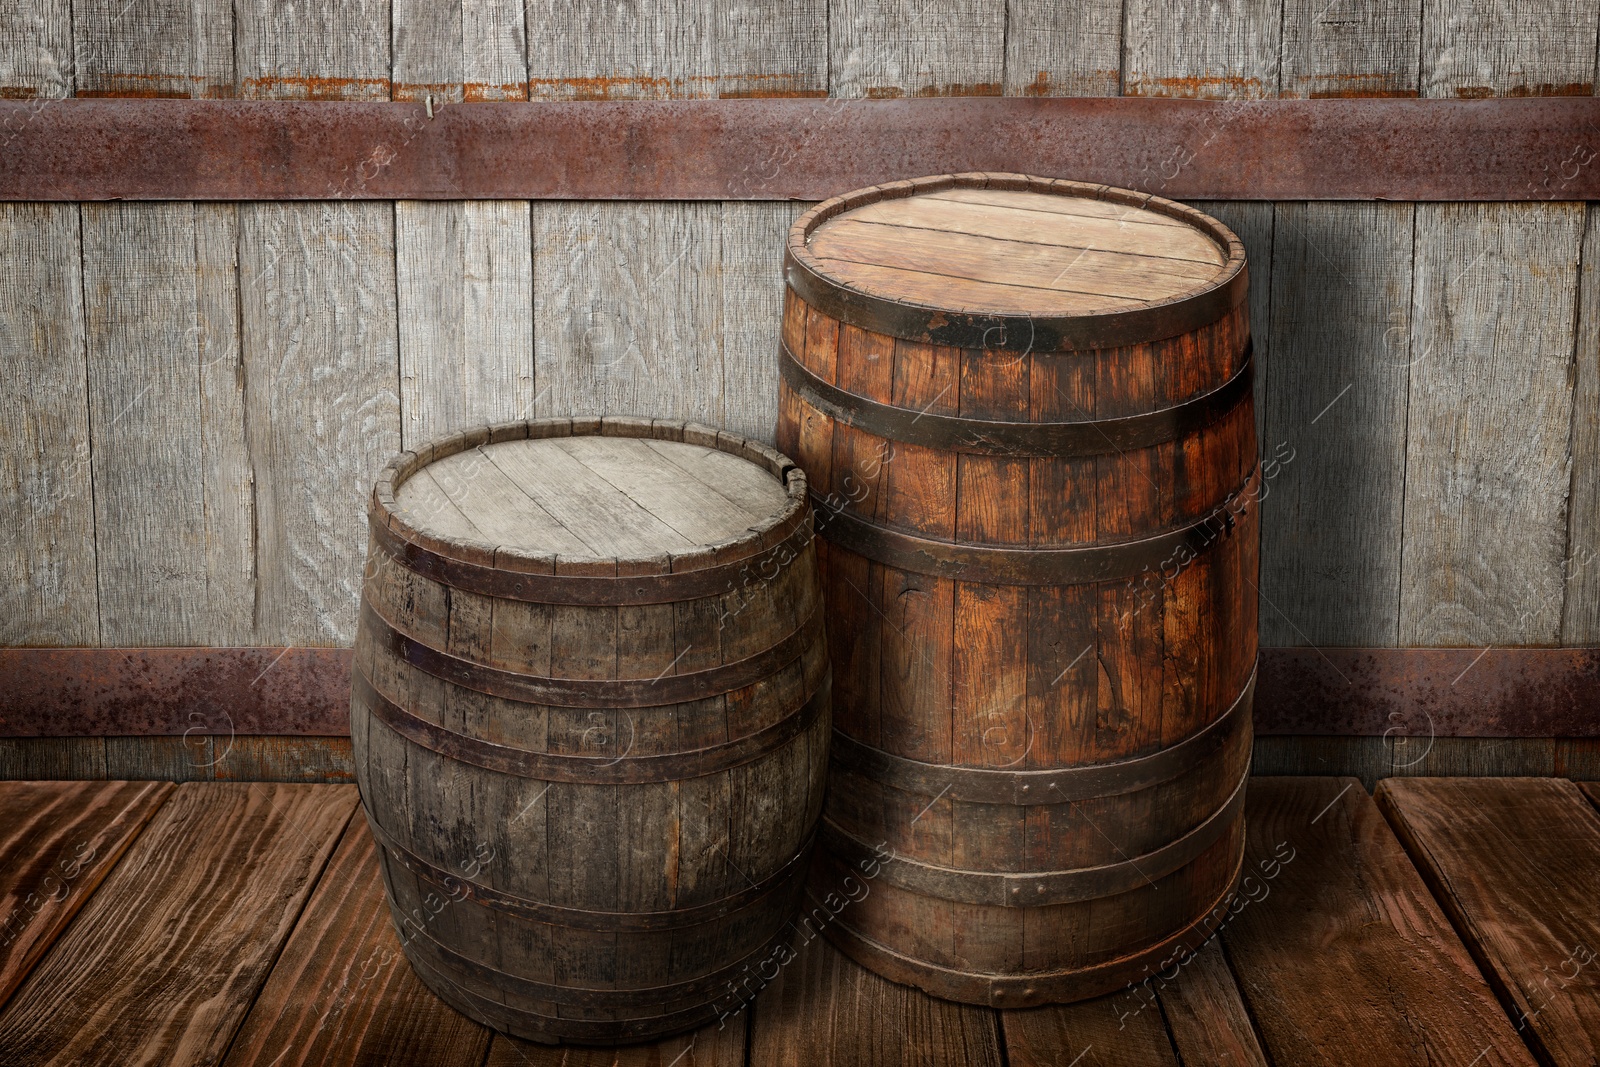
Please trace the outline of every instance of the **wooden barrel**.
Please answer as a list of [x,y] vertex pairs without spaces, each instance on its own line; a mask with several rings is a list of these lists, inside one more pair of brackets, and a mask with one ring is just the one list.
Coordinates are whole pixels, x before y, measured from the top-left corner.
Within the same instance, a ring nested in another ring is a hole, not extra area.
[[825,929],[844,950],[878,973],[949,999],[1011,1007],[1096,996],[1148,975],[1205,938],[1225,912],[1243,857],[1242,805],[1252,737],[1259,495],[1244,255],[1239,239],[1214,219],[1172,202],[1128,191],[1013,175],[967,174],[893,183],[824,202],[798,220],[788,237],[778,445],[805,468],[812,483],[835,682],[835,750],[811,896],[824,901],[852,871],[875,874],[865,897],[841,908]]
[[609,418],[541,420],[478,429],[398,457],[378,480],[370,505],[371,546],[356,653],[350,724],[359,785],[406,955],[423,981],[454,1007],[491,1027],[533,1040],[614,1043],[685,1030],[741,1007],[751,973],[770,957],[797,907],[822,798],[830,724],[828,666],[805,475],[779,453],[740,437],[685,423]]

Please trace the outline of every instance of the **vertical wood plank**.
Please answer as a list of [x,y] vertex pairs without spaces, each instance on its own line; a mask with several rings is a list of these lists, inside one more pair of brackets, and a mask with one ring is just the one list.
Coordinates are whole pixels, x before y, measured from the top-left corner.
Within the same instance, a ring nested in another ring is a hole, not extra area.
[[1563,609],[1573,385],[1572,364],[1578,258],[1584,215],[1582,205],[1425,204],[1417,206],[1399,635],[1401,645],[1552,644],[1559,639]]
[[384,1063],[437,1067],[480,1067],[492,1034],[443,1003],[424,986],[404,957],[385,898],[375,846],[365,820],[358,816],[350,821],[315,890],[228,1051],[225,1067],[316,1065],[339,1067]]
[[1281,95],[1289,98],[1365,97],[1413,97],[1418,95],[1418,67],[1422,6],[1421,0],[1367,0],[1358,11],[1322,0],[1283,0]]
[[41,1064],[154,1062],[189,1064],[215,1062],[222,1056],[298,916],[356,804],[355,790],[348,786],[193,784],[179,787],[44,960],[35,967],[0,1016],[0,1057]]
[[1275,210],[1270,348],[1274,359],[1264,398],[1264,455],[1275,460],[1263,501],[1261,638],[1263,645],[1393,646],[1396,642],[1400,578],[1400,536],[1404,495],[1406,402],[1410,345],[1412,206],[1375,204],[1279,204]]
[[1393,779],[1380,784],[1376,799],[1443,907],[1466,939],[1520,1033],[1547,1062],[1563,1065],[1593,1064],[1600,1055],[1600,927],[1594,909],[1594,874],[1600,867],[1600,821],[1577,786],[1561,779],[1429,779]]
[[1157,0],[1126,0],[1123,51],[1123,89],[1124,95],[1240,99],[1260,99],[1278,96],[1283,0],[1232,0],[1177,12]]
[[618,1048],[587,1048],[572,1046],[545,1046],[496,1034],[484,1067],[745,1067],[745,1016],[727,1021],[725,1026],[709,1025],[693,1033],[649,1043]]
[[1597,23],[1600,12],[1593,4],[1564,0],[1536,6],[1506,5],[1490,0],[1460,0],[1447,4],[1424,4],[1422,27],[1422,96],[1444,98],[1479,98],[1499,96],[1592,95],[1596,60]]
[[0,780],[20,781],[105,779],[105,738],[31,738],[0,738]]
[[523,5],[509,0],[452,0],[442,3],[429,3],[424,0],[394,0],[392,13],[393,47],[393,99],[420,101],[431,95],[436,107],[466,101],[526,100],[527,96],[527,47]]
[[1253,778],[1249,786],[1246,878],[1223,937],[1244,997],[1273,1063],[1381,1062],[1387,1064],[1528,1064],[1533,1062],[1460,941],[1371,800],[1352,778]]
[[0,542],[0,641],[6,644],[97,645],[100,639],[86,362],[85,364],[79,209],[73,204],[8,204],[0,207],[0,360],[0,371],[11,386],[0,392],[0,418],[8,430],[0,439],[0,505],[11,531]]
[[1089,0],[1071,5],[1042,0],[1009,0],[1005,33],[1004,96],[1115,96],[1120,94],[1123,14],[1123,0]]
[[[72,96],[75,90],[70,0],[40,0],[8,4],[0,13],[0,98],[46,100]],[[9,140],[9,129],[0,129],[0,147]]]
[[721,206],[721,300],[723,323],[721,334],[725,397],[722,425],[734,432],[771,445],[778,415],[778,377],[775,357],[777,326],[782,317],[783,290],[782,259],[788,232],[804,205],[788,203],[724,202]]
[[1215,1064],[1230,1067],[1268,1067],[1221,942],[1215,938],[1184,961],[1174,982],[1159,985],[1160,1010],[1164,1013],[1175,1048],[1184,1064]]
[[919,3],[908,0],[829,0],[829,95],[842,98],[876,98],[909,96],[1000,95],[1004,83],[1006,7],[974,0],[939,0]]
[[93,893],[174,787],[163,783],[102,782],[85,784],[28,782],[0,785],[0,886],[0,1002],[2,1006]]
[[233,6],[226,0],[141,0],[131,6],[127,0],[74,0],[72,7],[78,96],[214,98],[234,95]]
[[1575,342],[1576,377],[1570,438],[1572,455],[1566,555],[1562,578],[1567,587],[1563,606],[1561,644],[1577,646],[1600,643],[1600,219],[1593,204],[1585,208],[1577,330]]
[[341,100],[384,100],[390,98],[391,48],[390,0],[341,0],[325,5],[274,4],[242,5],[235,12],[235,51],[239,96],[252,99]]

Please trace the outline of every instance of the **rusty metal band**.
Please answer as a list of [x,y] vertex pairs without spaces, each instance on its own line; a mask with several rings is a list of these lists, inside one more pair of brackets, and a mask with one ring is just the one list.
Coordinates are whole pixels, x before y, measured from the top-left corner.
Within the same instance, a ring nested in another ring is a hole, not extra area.
[[1191,772],[1224,748],[1251,745],[1251,713],[1256,674],[1255,670],[1228,710],[1202,729],[1170,747],[1144,757],[1048,770],[1018,771],[937,765],[900,757],[862,743],[836,730],[832,736],[831,758],[833,765],[878,783],[918,795],[989,804],[1034,805],[1053,804],[1120,795],[1147,789]]
[[895,442],[969,454],[1017,457],[1077,458],[1148,447],[1180,438],[1211,425],[1252,394],[1253,379],[1252,342],[1246,344],[1241,366],[1222,385],[1178,404],[1144,414],[1112,419],[1038,423],[993,421],[932,414],[880,403],[836,387],[806,369],[780,340],[779,368],[782,380],[813,408],[844,424]]
[[369,604],[362,605],[362,626],[369,629],[377,645],[416,668],[441,679],[489,695],[541,705],[610,709],[650,707],[701,700],[740,689],[770,676],[800,657],[823,633],[823,612],[819,606],[801,626],[767,649],[734,662],[680,675],[665,675],[652,679],[574,679],[533,676],[495,668],[437,650],[400,632]]
[[[1223,101],[1141,98],[754,99],[440,104],[373,102],[106,99],[0,100],[0,200],[692,199],[814,200],[910,175],[958,171],[1068,174],[1085,182],[1133,188],[1175,199],[1296,200],[1579,200],[1600,198],[1600,168],[1573,164],[1575,133],[1600,125],[1600,100],[1584,97],[1465,100],[1362,99]],[[1192,146],[1176,166],[1173,146]]]
[[[770,953],[783,936],[783,932],[764,942],[760,948],[717,970],[676,983],[653,987],[612,989],[551,984],[508,973],[466,956],[442,944],[425,931],[415,931],[403,941],[404,948],[421,950],[432,962],[435,970],[448,969],[456,971],[456,975],[445,975],[461,985],[464,979],[486,983],[483,992],[502,991],[553,1004],[607,1010],[653,1007],[702,998],[713,1000],[733,987],[733,981],[743,970]],[[794,887],[797,900],[802,888],[798,883]],[[788,907],[780,916],[787,919]]]
[[[1138,948],[1124,956],[1079,968],[1043,972],[1001,973],[961,971],[902,954],[863,934],[841,919],[824,928],[825,935],[851,958],[890,980],[926,990],[945,999],[1012,1009],[1082,1000],[1111,993],[1189,958],[1203,947],[1225,922],[1245,865],[1242,839],[1230,876],[1210,906],[1180,930],[1147,947]],[[808,888],[807,900],[817,900]]]
[[1226,833],[1235,817],[1242,812],[1249,770],[1247,766],[1227,801],[1187,833],[1153,851],[1109,865],[1068,870],[1016,873],[981,872],[923,864],[897,855],[887,862],[870,846],[839,828],[824,816],[819,832],[820,845],[848,864],[877,863],[885,882],[931,897],[958,902],[1001,907],[1036,907],[1109,897],[1138,888],[1175,871],[1194,860]]
[[1248,270],[1241,268],[1222,284],[1192,297],[1114,312],[1068,316],[1008,316],[965,313],[876,296],[830,279],[785,250],[785,278],[790,288],[807,304],[828,317],[862,329],[920,343],[968,349],[1050,352],[1111,348],[1161,340],[1197,330],[1225,316],[1245,300],[1248,292]]
[[524,573],[462,561],[425,549],[375,522],[371,532],[380,547],[409,570],[447,586],[494,597],[537,603],[588,606],[626,606],[678,602],[725,594],[774,577],[801,554],[812,537],[812,525],[801,515],[792,530],[776,545],[745,558],[716,566],[668,574],[612,577]]
[[455,733],[410,713],[377,691],[359,668],[353,679],[354,694],[379,721],[406,740],[456,761],[514,776],[550,782],[589,784],[646,784],[687,780],[722,772],[759,760],[804,734],[830,704],[831,672],[811,695],[775,723],[730,742],[688,751],[629,757],[595,757],[532,752]]
[[377,841],[409,871],[455,897],[532,921],[569,928],[598,931],[637,932],[686,929],[723,919],[754,904],[803,873],[813,847],[814,837],[806,840],[790,860],[772,874],[725,897],[699,906],[660,912],[624,912],[575,909],[529,899],[500,891],[440,868],[417,856],[377,823],[369,811],[368,825]]
[[[1029,547],[1018,548],[938,541],[894,530],[834,507],[822,496],[812,493],[819,531],[828,542],[870,560],[908,572],[961,581],[1006,585],[1071,585],[1137,577],[1140,573],[1158,571],[1186,554],[1192,559],[1232,534],[1236,515],[1252,506],[1261,479],[1259,464],[1243,485],[1203,518],[1173,530],[1140,540],[1060,549]],[[1236,509],[1234,501],[1245,501]]]

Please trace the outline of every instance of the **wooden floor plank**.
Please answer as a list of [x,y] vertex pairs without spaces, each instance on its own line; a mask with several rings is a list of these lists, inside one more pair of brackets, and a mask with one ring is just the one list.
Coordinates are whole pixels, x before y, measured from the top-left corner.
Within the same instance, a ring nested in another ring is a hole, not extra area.
[[725,1026],[709,1025],[693,1033],[656,1042],[617,1048],[586,1048],[571,1046],[547,1046],[496,1034],[485,1067],[742,1067],[745,1063],[746,1023],[742,1017],[728,1020]]
[[0,917],[0,1006],[5,1002],[93,893],[174,787],[167,782],[17,782],[0,784]]
[[225,1067],[293,1067],[299,1065],[407,1064],[416,1067],[480,1067],[492,1034],[443,1003],[424,987],[404,958],[385,897],[374,843],[364,817],[352,819],[301,917],[229,1050]]
[[1158,995],[1174,1043],[1183,1063],[1225,1065],[1229,1067],[1269,1067],[1219,938],[1214,938],[1183,962],[1172,982],[1160,983]]
[[1600,818],[1574,783],[1554,778],[1438,779],[1391,779],[1379,784],[1378,802],[1426,880],[1455,923],[1523,1034],[1546,1061],[1559,1066],[1600,1063],[1600,911],[1595,893],[1600,882]]
[[0,1061],[39,1064],[215,1063],[220,1060],[297,919],[356,804],[355,787],[292,784],[190,783],[178,787],[64,934],[28,976],[0,1016]]
[[1249,786],[1247,876],[1241,886],[1242,902],[1222,933],[1244,996],[1272,1062],[1283,1064],[1471,1064],[1475,1067],[1533,1063],[1532,1057],[1371,798],[1353,778],[1253,778]]
[[1179,1067],[1160,1009],[1138,1010],[1121,994],[1075,1004],[1001,1013],[1009,1067],[1060,1067],[1067,1064],[1083,1067]]
[[999,1067],[1002,1062],[996,1014],[992,1010],[937,1000],[916,990],[887,981],[863,969],[818,937],[801,949],[757,999],[754,1008],[750,1063],[762,1067],[863,1067]]

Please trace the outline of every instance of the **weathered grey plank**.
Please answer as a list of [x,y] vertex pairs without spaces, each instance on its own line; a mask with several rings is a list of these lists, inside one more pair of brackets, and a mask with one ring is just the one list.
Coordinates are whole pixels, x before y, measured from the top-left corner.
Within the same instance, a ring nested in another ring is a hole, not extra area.
[[1508,95],[1590,95],[1593,91],[1599,6],[1579,0],[1560,0],[1534,5],[1510,5],[1491,0],[1455,0],[1447,4],[1422,4],[1422,95],[1429,97],[1486,97]]
[[1417,205],[1399,637],[1402,645],[1543,644],[1559,640],[1562,616],[1573,386],[1571,369],[1578,258],[1584,216],[1582,205]]
[[234,84],[232,4],[226,0],[140,0],[136,5],[124,0],[74,0],[72,7],[78,95],[213,97],[231,96]]
[[1560,641],[1566,645],[1591,645],[1600,642],[1600,222],[1594,204],[1586,207],[1576,340],[1574,347],[1577,377],[1574,392],[1571,434],[1572,469],[1568,517],[1567,546],[1563,577],[1565,591]]
[[725,396],[722,426],[766,444],[773,443],[777,416],[778,381],[775,355],[783,296],[782,257],[789,227],[804,209],[804,205],[786,203],[728,202],[721,205],[721,298],[723,327],[720,332]]
[[1415,0],[1367,0],[1358,7],[1319,0],[1283,0],[1281,96],[1297,98],[1360,96],[1413,96],[1417,94],[1422,4]]
[[1243,0],[1177,9],[1156,0],[1127,0],[1124,13],[1123,68],[1123,91],[1126,95],[1242,99],[1270,98],[1278,95],[1283,0]]
[[395,225],[403,445],[411,449],[424,441],[474,425],[533,417],[536,397],[531,219],[528,202],[400,202],[395,204]]
[[723,422],[725,387],[719,339],[722,314],[720,275],[720,205],[709,203],[539,203],[533,206],[535,245],[536,379],[550,388],[540,394],[534,410],[582,415],[629,414],[688,419],[718,425]]
[[1277,461],[1263,496],[1261,641],[1267,645],[1393,646],[1396,642],[1410,345],[1412,208],[1409,204],[1277,204],[1273,237],[1270,323],[1257,322],[1258,329],[1269,329],[1273,362],[1264,393],[1262,454]]
[[105,779],[105,738],[31,738],[0,738],[0,780],[18,780],[23,781]]
[[[229,389],[226,370],[238,360],[231,343],[235,275],[226,269],[200,270],[195,205],[176,203],[83,205],[83,264],[101,636],[110,645],[186,645],[248,640],[252,622],[247,549],[251,524],[248,496],[238,491],[250,481],[236,377]],[[227,309],[217,339],[224,374],[209,373],[211,331],[201,305]],[[232,213],[225,210],[204,212],[207,228],[231,230]],[[222,402],[216,410],[207,404],[209,383]],[[221,445],[221,454],[208,453],[207,444]],[[216,289],[203,298],[202,285]]]
[[[71,0],[34,0],[10,3],[0,10],[0,98],[49,99],[71,96],[74,91],[71,14]],[[8,130],[0,129],[0,146],[8,139]]]
[[715,93],[717,97],[754,96],[826,95],[828,87],[828,0],[713,0],[713,39],[715,43]]
[[1000,95],[1004,80],[1005,42],[1005,6],[974,0],[940,0],[916,4],[905,0],[829,0],[829,91],[832,96],[846,98],[934,95]]
[[1006,49],[1003,87],[1006,96],[1115,96],[1120,94],[1123,11],[1122,0],[1089,0],[1071,5],[1044,0],[1014,0],[1007,6]]
[[0,438],[0,513],[6,515],[7,534],[0,538],[0,642],[7,644],[98,645],[99,619],[95,573],[95,533],[91,486],[91,453],[80,268],[80,215],[76,204],[8,204],[0,207],[0,370],[9,386],[0,392],[0,422],[7,430]]
[[716,96],[714,73],[718,67],[710,5],[685,2],[656,4],[632,0],[603,6],[565,3],[561,0],[534,0],[527,5],[529,92],[534,100],[655,99]]
[[[247,438],[255,461],[258,541],[257,634],[262,643],[347,644],[353,639],[366,539],[364,505],[373,477],[400,445],[394,223],[392,204],[342,201],[363,178],[355,172],[322,203],[256,203],[240,206],[241,347],[247,376]],[[236,19],[239,89],[242,97],[283,99],[388,99],[391,67],[389,5],[381,0],[354,0],[336,7],[293,6],[240,10]]]
[[524,5],[513,0],[455,0],[435,4],[422,0],[394,0],[392,15],[393,37],[393,98],[397,100],[422,100],[431,95],[436,106],[465,101],[517,100],[527,99],[527,59]]

